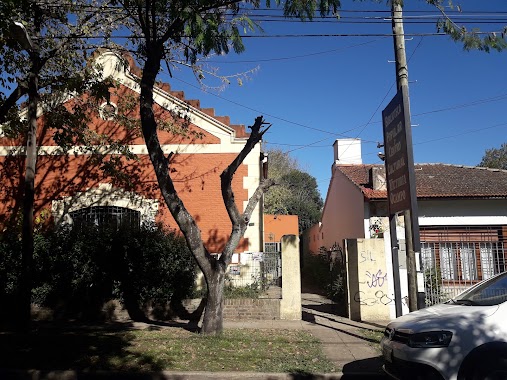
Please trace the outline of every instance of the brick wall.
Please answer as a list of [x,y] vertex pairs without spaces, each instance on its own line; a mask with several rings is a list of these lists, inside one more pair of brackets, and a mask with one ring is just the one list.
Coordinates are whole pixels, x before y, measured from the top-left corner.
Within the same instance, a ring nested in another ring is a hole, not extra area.
[[[101,183],[111,183],[114,187],[124,188],[146,198],[159,200],[158,220],[173,228],[177,226],[161,196],[152,164],[147,155],[138,155],[139,161],[124,161],[125,165],[124,171],[131,175],[128,184],[121,183],[103,173],[100,168],[101,162],[96,163],[91,161],[89,156],[81,155],[71,156],[39,156],[37,166],[35,210],[36,216],[44,209],[51,210],[53,200],[72,195],[96,187]],[[176,172],[172,174],[175,186],[183,202],[197,222],[202,233],[202,238],[210,252],[221,252],[231,232],[231,223],[221,195],[220,173],[236,157],[236,153],[217,153],[213,154],[179,154],[175,156],[172,167]],[[16,216],[22,194],[21,180],[23,180],[24,156],[10,157],[0,157],[0,175],[2,179],[2,186],[0,190],[0,229]],[[234,176],[233,187],[236,203],[240,211],[243,212],[243,202],[248,199],[248,190],[243,187],[243,178],[248,175],[248,166],[241,165]],[[248,239],[242,239],[237,249],[239,252],[248,249]]]
[[226,299],[224,303],[224,320],[269,320],[280,319],[280,299]]
[[[224,299],[224,320],[269,320],[280,319],[280,299],[243,299]],[[194,299],[190,300],[185,300],[184,305],[188,312],[193,312],[198,306],[200,302],[200,299]]]

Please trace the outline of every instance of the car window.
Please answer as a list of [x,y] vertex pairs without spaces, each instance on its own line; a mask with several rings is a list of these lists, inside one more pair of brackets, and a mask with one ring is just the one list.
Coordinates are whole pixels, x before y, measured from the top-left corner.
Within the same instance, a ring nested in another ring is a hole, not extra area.
[[481,283],[456,297],[454,301],[462,304],[484,306],[493,305],[497,305],[506,301],[507,301],[507,273],[503,273],[500,275],[492,278],[486,281]]

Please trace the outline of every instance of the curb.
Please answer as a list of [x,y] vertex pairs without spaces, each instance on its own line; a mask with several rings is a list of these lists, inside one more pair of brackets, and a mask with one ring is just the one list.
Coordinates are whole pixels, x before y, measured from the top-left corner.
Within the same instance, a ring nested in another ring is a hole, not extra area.
[[250,372],[179,372],[171,371],[149,372],[130,372],[108,371],[93,371],[55,370],[30,370],[0,369],[0,379],[11,380],[122,380],[190,380],[223,379],[261,380],[336,380],[373,378],[380,379],[379,374],[367,373],[350,373],[344,374],[340,372],[334,373],[317,374],[295,373],[272,373]]

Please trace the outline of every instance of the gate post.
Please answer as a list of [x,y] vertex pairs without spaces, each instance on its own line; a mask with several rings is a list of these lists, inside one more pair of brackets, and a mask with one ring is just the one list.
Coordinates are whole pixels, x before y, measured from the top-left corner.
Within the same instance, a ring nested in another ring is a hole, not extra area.
[[282,298],[280,304],[280,319],[291,320],[302,320],[301,294],[300,256],[299,243],[299,237],[295,235],[284,235],[281,240],[282,274]]

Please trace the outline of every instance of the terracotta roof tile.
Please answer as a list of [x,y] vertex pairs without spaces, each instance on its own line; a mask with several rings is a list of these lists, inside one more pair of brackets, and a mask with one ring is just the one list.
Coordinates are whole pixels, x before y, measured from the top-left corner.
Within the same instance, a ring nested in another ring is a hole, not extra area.
[[[507,171],[495,169],[445,164],[415,164],[416,184],[418,198],[437,198],[441,197],[450,198],[502,198],[507,197]],[[373,190],[369,173],[372,167],[383,167],[383,165],[363,164],[365,165],[336,165],[337,170],[339,170],[361,189],[367,199],[384,199],[388,196],[385,190]]]

